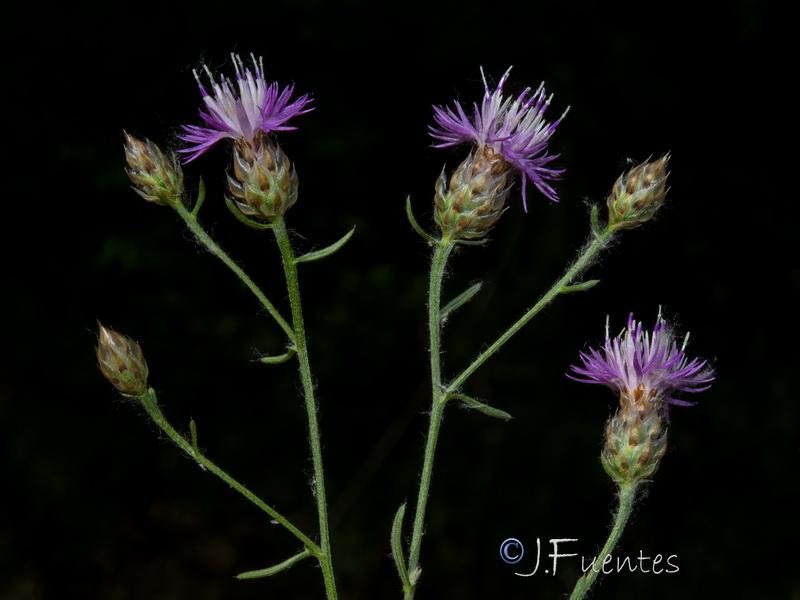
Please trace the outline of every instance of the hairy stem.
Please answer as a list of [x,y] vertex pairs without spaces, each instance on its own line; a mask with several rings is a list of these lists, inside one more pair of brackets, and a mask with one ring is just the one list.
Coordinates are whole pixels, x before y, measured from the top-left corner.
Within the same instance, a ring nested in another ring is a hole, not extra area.
[[331,554],[325,483],[316,403],[309,359],[295,257],[283,217],[273,220],[273,232],[280,250],[291,307],[294,345],[299,363],[307,413],[314,475],[314,481],[320,531],[320,552],[318,556],[323,573],[328,600],[335,600],[337,596]]
[[585,596],[601,571],[605,560],[611,553],[616,546],[629,519],[637,490],[637,483],[627,482],[619,485],[619,505],[610,534],[604,546],[589,570],[578,580],[569,600],[582,600]]
[[408,566],[411,582],[404,589],[405,600],[411,600],[414,595],[416,581],[419,575],[419,559],[425,519],[426,506],[431,484],[434,456],[443,413],[446,402],[446,394],[442,385],[441,372],[441,288],[448,258],[455,244],[448,240],[443,240],[438,243],[433,256],[430,275],[428,309],[430,345],[430,361],[432,396],[432,405],[423,465],[415,514]]
[[210,252],[221,260],[253,293],[294,344],[295,340],[295,333],[292,328],[286,321],[266,296],[252,280],[208,234],[199,223],[195,213],[189,211],[180,203],[176,203],[173,207],[186,224],[189,229],[195,236]]
[[273,519],[282,525],[296,537],[315,555],[320,555],[321,549],[314,542],[295,527],[290,521],[221,469],[197,450],[195,446],[177,432],[165,418],[159,407],[156,393],[151,387],[145,396],[141,397],[142,405],[158,427],[172,439],[174,443],[203,468],[209,471],[224,481],[231,487],[264,511]]
[[613,230],[607,228],[601,232],[594,234],[592,240],[584,249],[578,258],[558,281],[543,295],[539,301],[482,353],[457,377],[446,387],[446,392],[451,393],[457,391],[478,368],[496,352],[516,333],[557,296],[561,293],[567,292],[570,284],[583,270],[589,266],[600,251],[607,246],[614,234]]

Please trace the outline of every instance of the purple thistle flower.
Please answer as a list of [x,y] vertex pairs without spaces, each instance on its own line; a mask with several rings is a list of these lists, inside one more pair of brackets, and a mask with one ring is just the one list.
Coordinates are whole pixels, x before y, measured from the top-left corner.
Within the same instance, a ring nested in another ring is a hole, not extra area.
[[196,71],[194,73],[202,94],[207,112],[200,110],[200,116],[209,127],[183,125],[186,135],[177,137],[194,145],[178,151],[190,155],[182,160],[185,164],[199,157],[218,141],[227,138],[256,147],[260,136],[276,131],[297,129],[283,124],[293,117],[308,112],[314,108],[306,108],[311,101],[306,94],[289,103],[294,89],[293,84],[281,90],[277,83],[267,83],[263,75],[263,60],[252,55],[253,71],[246,67],[239,56],[232,54],[238,87],[238,95],[230,79],[222,77],[216,83],[208,68],[204,67],[212,85],[213,95],[205,89]]
[[707,361],[698,359],[688,360],[684,352],[688,335],[679,349],[667,324],[660,316],[652,333],[644,332],[641,323],[634,320],[630,314],[627,329],[611,340],[607,328],[605,344],[598,350],[590,349],[588,353],[579,353],[584,366],[571,366],[572,371],[578,376],[567,375],[577,381],[605,385],[627,397],[640,396],[652,404],[661,403],[664,409],[664,416],[669,422],[668,405],[689,406],[697,403],[675,399],[672,395],[677,392],[698,392],[708,389],[714,378],[713,369],[707,366]]
[[479,147],[489,146],[522,175],[522,188],[523,206],[527,213],[526,184],[529,179],[549,200],[558,201],[557,193],[546,181],[559,179],[563,169],[547,168],[548,164],[560,155],[547,154],[547,145],[554,131],[569,109],[565,111],[558,120],[551,124],[544,121],[544,114],[553,95],[546,98],[543,83],[532,95],[528,87],[515,99],[503,97],[502,90],[510,71],[510,66],[492,93],[489,88],[482,70],[485,92],[482,104],[473,103],[474,114],[471,120],[460,103],[456,101],[452,107],[442,108],[434,106],[436,126],[429,126],[430,135],[441,142],[433,147],[441,148],[471,141]]

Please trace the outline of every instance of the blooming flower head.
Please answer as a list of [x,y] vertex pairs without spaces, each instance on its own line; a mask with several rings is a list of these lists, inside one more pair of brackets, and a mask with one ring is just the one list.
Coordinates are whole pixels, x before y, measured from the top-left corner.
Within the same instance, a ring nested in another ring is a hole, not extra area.
[[430,136],[442,142],[434,146],[440,148],[470,142],[481,148],[488,147],[501,156],[514,169],[521,173],[523,205],[527,212],[526,195],[526,184],[529,179],[549,200],[558,201],[557,193],[546,181],[558,179],[564,169],[554,169],[546,166],[559,155],[547,154],[547,143],[566,112],[554,123],[544,121],[544,115],[552,96],[546,98],[543,83],[532,95],[527,87],[516,99],[503,97],[503,87],[512,68],[508,68],[493,92],[489,88],[482,70],[485,90],[484,98],[480,105],[473,103],[474,114],[471,120],[461,103],[456,101],[452,107],[442,108],[434,106],[434,118],[436,126],[430,126]]
[[591,349],[586,353],[580,353],[583,366],[571,366],[572,371],[578,376],[567,375],[578,381],[605,385],[619,392],[623,404],[628,400],[637,404],[644,403],[657,408],[663,406],[665,419],[669,420],[668,405],[689,406],[695,404],[672,397],[677,392],[698,392],[709,388],[715,374],[705,360],[695,359],[689,361],[685,354],[686,338],[680,349],[665,321],[660,316],[651,334],[644,331],[641,323],[634,320],[631,314],[626,329],[613,339],[609,338],[607,330],[605,343],[599,350]]
[[236,75],[238,94],[230,79],[222,77],[217,83],[206,66],[206,72],[211,82],[213,93],[208,93],[195,70],[194,74],[202,94],[206,111],[200,110],[200,116],[209,127],[184,125],[185,135],[178,137],[194,145],[179,151],[188,155],[183,162],[188,163],[201,155],[217,142],[225,138],[232,138],[236,143],[257,147],[261,136],[272,132],[297,129],[284,124],[290,119],[314,109],[306,107],[311,101],[306,94],[290,102],[294,88],[293,84],[281,90],[277,83],[267,83],[263,74],[263,61],[252,56],[253,71],[244,65],[240,57],[232,54]]

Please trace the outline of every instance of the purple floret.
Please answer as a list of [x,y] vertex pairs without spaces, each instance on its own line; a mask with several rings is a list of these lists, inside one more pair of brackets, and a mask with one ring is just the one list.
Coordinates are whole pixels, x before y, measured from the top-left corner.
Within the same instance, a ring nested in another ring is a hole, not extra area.
[[550,102],[551,97],[546,98],[543,84],[531,95],[528,87],[515,99],[503,97],[502,89],[510,71],[510,67],[500,80],[495,91],[491,92],[484,76],[485,95],[481,104],[473,103],[474,113],[471,120],[458,100],[450,107],[442,108],[434,106],[434,118],[436,126],[429,126],[430,136],[442,142],[434,146],[440,148],[465,143],[473,143],[479,147],[489,146],[495,152],[501,154],[506,161],[522,174],[522,187],[523,205],[526,211],[526,184],[529,179],[549,200],[558,201],[557,193],[546,181],[559,179],[563,169],[553,169],[546,166],[559,155],[547,154],[547,143],[566,112],[552,124],[544,120],[544,114]]
[[626,330],[612,340],[606,335],[605,344],[598,350],[594,349],[579,353],[584,366],[570,366],[575,375],[567,374],[571,378],[582,382],[605,385],[620,393],[630,394],[641,387],[648,398],[663,403],[665,417],[669,420],[668,405],[689,406],[696,403],[677,399],[672,396],[678,392],[699,392],[709,388],[714,375],[706,360],[696,359],[689,361],[684,353],[686,342],[679,349],[665,321],[660,316],[652,333],[644,332],[641,323],[634,320],[631,313]]
[[213,94],[209,93],[202,84],[196,71],[195,74],[207,111],[200,110],[200,116],[209,127],[184,125],[183,129],[188,133],[178,138],[194,145],[178,151],[189,155],[182,162],[188,163],[200,156],[221,139],[228,138],[255,146],[260,135],[278,131],[292,130],[297,128],[284,125],[289,119],[314,109],[307,106],[311,101],[306,94],[290,102],[294,89],[293,85],[281,90],[277,83],[267,83],[263,75],[263,62],[253,57],[253,71],[245,67],[239,55],[232,55],[238,88],[238,95],[230,79],[222,77],[217,83],[206,66],[206,72],[211,82]]

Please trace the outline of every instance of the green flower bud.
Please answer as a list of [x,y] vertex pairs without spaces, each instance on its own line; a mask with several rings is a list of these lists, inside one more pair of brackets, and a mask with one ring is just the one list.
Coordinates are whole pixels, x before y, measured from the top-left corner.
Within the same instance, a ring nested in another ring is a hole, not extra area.
[[96,350],[100,370],[118,391],[126,395],[135,396],[142,396],[147,393],[148,387],[147,381],[149,371],[140,347],[136,342],[111,329],[103,327],[98,321],[99,330],[98,335],[98,344]]
[[610,195],[607,200],[609,211],[609,225],[617,230],[634,228],[651,219],[663,203],[666,196],[666,181],[668,176],[667,165],[670,155],[666,154],[655,162],[645,162],[638,165],[625,174],[621,175],[615,184]]
[[130,169],[126,169],[127,174],[136,187],[134,189],[145,200],[161,205],[173,205],[181,201],[183,193],[183,174],[179,162],[174,155],[168,159],[156,144],[149,140],[141,141],[125,133],[126,142],[125,147],[126,158]]

